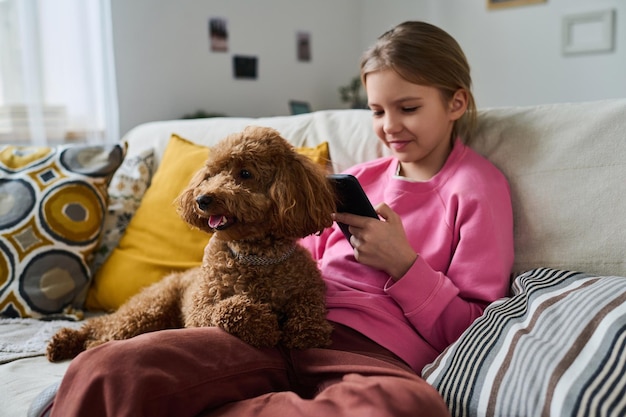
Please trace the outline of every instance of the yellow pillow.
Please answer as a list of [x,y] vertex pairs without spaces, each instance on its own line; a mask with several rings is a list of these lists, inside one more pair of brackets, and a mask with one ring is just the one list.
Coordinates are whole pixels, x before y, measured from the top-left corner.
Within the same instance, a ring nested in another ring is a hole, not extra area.
[[[174,200],[188,184],[192,176],[202,165],[208,157],[208,148],[191,142],[173,134],[167,146],[160,164],[144,197],[137,211],[131,220],[118,246],[98,271],[89,290],[86,301],[86,307],[91,310],[115,310],[143,287],[158,281],[170,273],[183,270],[200,265],[204,249],[210,237],[207,233],[192,228],[183,221],[176,212]],[[325,167],[329,160],[328,143],[323,143],[314,148],[297,148],[298,151]]]
[[330,170],[330,158],[328,144],[327,142],[323,142],[315,147],[302,147],[296,148],[297,152],[309,158],[314,162]]

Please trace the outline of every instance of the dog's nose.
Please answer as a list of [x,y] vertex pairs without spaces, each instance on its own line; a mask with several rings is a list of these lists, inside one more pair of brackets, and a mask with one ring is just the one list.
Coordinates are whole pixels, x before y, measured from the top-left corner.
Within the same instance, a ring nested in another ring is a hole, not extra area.
[[196,198],[196,201],[198,205],[198,207],[202,210],[207,210],[212,201],[213,200],[211,196],[205,195],[201,195]]

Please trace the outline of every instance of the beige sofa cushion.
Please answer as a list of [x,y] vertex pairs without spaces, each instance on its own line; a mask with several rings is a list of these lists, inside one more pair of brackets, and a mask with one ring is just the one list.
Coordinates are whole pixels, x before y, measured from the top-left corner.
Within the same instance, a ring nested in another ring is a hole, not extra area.
[[546,105],[527,107],[489,109],[481,112],[478,134],[471,145],[496,164],[508,178],[511,186],[514,211],[515,237],[515,271],[519,272],[538,267],[547,267],[608,275],[626,276],[626,100],[609,100],[596,102]]
[[366,110],[328,110],[292,116],[283,116],[256,118],[225,117],[204,119],[161,121],[143,124],[129,131],[124,138],[129,144],[129,156],[154,147],[156,160],[158,164],[171,135],[175,133],[201,145],[211,146],[227,135],[240,130],[249,125],[257,125],[275,128],[296,147],[316,147],[324,142],[328,142],[332,167],[335,172],[343,171],[355,164],[387,154],[387,150],[381,145],[371,127],[371,112]]

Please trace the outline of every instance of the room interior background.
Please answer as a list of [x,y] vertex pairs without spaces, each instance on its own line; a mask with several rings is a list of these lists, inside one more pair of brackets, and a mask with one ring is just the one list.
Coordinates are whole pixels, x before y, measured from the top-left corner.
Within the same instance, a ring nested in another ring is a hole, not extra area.
[[[134,126],[144,122],[179,118],[193,113],[259,117],[290,114],[289,100],[308,102],[313,110],[350,107],[340,98],[339,89],[357,75],[360,55],[382,32],[405,20],[425,20],[440,26],[453,35],[464,49],[472,66],[475,91],[479,107],[512,106],[626,97],[626,23],[626,3],[622,0],[549,0],[532,4],[489,9],[486,0],[392,0],[383,2],[370,0],[264,0],[260,1],[240,0],[96,0],[110,5],[110,38],[114,72],[107,80],[113,80],[114,117],[104,122],[114,126],[115,136],[121,136]],[[566,22],[605,11],[611,12],[611,49],[571,54],[565,52],[564,43],[568,36],[578,43],[597,42],[606,26],[595,21],[565,28]],[[226,28],[226,50],[211,50],[209,23],[212,18],[224,21]],[[239,78],[234,75],[234,57],[253,58],[255,76]],[[306,59],[302,59],[298,44],[304,36],[307,42]],[[502,3],[520,1],[496,0]]]
[[[241,0],[217,1],[187,0],[180,2],[165,0],[112,0],[113,34],[122,132],[143,121],[173,118],[197,109],[237,116],[266,116],[288,114],[288,100],[295,99],[309,101],[313,110],[346,107],[338,95],[338,87],[347,84],[357,74],[360,55],[383,31],[404,20],[419,19],[439,25],[456,37],[468,56],[472,68],[478,104],[482,107],[590,100],[626,96],[626,3],[622,0],[548,0],[544,3],[489,10],[485,0],[396,0],[382,2],[371,0],[269,0],[257,1]],[[562,52],[562,20],[565,15],[605,9],[616,9],[615,46],[613,52],[565,56]],[[211,16],[228,20],[229,53],[210,53],[206,36],[207,20]],[[258,78],[254,80],[239,80],[232,77],[231,59],[233,54],[258,56]],[[311,62],[299,62],[296,56],[296,34],[299,30],[309,32],[311,40]]]

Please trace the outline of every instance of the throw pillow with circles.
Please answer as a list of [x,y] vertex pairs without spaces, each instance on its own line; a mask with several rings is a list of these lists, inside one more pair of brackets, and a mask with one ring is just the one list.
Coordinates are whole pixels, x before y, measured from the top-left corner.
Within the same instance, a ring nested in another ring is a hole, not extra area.
[[90,264],[92,253],[99,241],[106,209],[108,183],[123,160],[126,149],[121,145],[91,146],[62,145],[56,147],[7,145],[0,147],[0,317],[80,317],[85,296],[91,280]]

